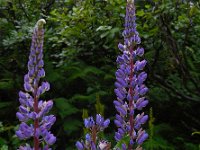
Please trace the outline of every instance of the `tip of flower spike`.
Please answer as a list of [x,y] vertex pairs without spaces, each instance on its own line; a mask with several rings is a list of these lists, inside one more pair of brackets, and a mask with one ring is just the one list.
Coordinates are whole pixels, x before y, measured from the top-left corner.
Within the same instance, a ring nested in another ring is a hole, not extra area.
[[47,23],[46,22],[44,19],[41,19],[37,21],[36,26],[37,27],[41,29],[42,27],[43,29],[43,25]]
[[134,3],[134,0],[127,0],[127,2],[132,3]]

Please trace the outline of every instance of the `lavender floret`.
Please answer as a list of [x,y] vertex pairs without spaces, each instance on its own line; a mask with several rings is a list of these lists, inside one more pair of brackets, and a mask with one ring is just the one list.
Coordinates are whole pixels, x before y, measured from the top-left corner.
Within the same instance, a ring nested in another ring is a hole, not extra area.
[[88,132],[85,136],[85,142],[83,141],[77,141],[76,144],[75,144],[78,150],[81,150],[85,149],[90,150],[95,150],[99,149],[100,150],[104,150],[105,147],[110,148],[111,146],[110,142],[105,141],[103,140],[99,140],[98,137],[98,133],[102,131],[106,128],[107,128],[110,122],[110,120],[108,119],[105,120],[104,117],[99,114],[96,115],[96,120],[94,121],[93,117],[91,117],[84,119],[84,124],[87,129],[89,129],[89,134]]
[[37,150],[41,149],[40,145],[41,141],[45,143],[42,149],[45,150],[52,150],[48,147],[56,142],[56,138],[49,130],[56,120],[55,115],[47,115],[53,105],[53,100],[45,101],[39,99],[42,94],[50,89],[50,84],[47,82],[41,82],[41,78],[45,77],[45,72],[43,68],[44,64],[43,57],[43,43],[44,33],[43,24],[46,23],[44,19],[40,19],[37,23],[35,27],[33,32],[32,41],[29,58],[28,65],[28,73],[24,77],[24,91],[19,91],[19,100],[20,104],[19,108],[19,112],[16,113],[17,118],[21,121],[19,128],[16,132],[17,137],[20,139],[28,139],[32,137],[34,138],[34,148],[32,148],[28,145],[19,147],[19,150],[33,150],[31,149]]
[[148,104],[148,100],[143,96],[148,92],[148,88],[146,87],[144,83],[147,77],[147,75],[143,70],[148,61],[140,59],[144,53],[144,49],[138,45],[142,42],[136,29],[136,18],[134,2],[133,0],[128,0],[126,8],[125,25],[125,29],[123,32],[124,40],[124,44],[119,43],[118,47],[122,54],[118,56],[116,61],[118,65],[118,69],[116,72],[116,78],[115,87],[116,87],[114,91],[118,99],[113,102],[118,113],[114,122],[118,128],[118,130],[115,134],[116,141],[122,140],[125,136],[129,135],[130,139],[129,144],[127,145],[123,143],[120,148],[125,149],[132,149],[138,145],[140,145],[148,138],[148,134],[143,130],[141,126],[148,120],[148,116],[143,113],[139,114],[135,114],[136,110],[141,110]]

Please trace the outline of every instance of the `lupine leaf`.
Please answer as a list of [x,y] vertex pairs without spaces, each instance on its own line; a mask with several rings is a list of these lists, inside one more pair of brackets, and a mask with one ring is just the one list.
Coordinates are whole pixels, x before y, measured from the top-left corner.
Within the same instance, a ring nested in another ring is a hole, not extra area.
[[73,132],[78,130],[76,129],[78,129],[82,126],[82,122],[78,120],[71,118],[66,120],[65,121],[63,124],[64,130],[67,134],[71,134]]
[[128,135],[124,136],[120,141],[119,140],[115,146],[115,148],[121,148],[123,143],[126,143],[124,144],[128,145],[130,140],[130,136]]
[[54,98],[55,104],[56,108],[57,107],[59,115],[62,117],[60,118],[65,118],[67,116],[77,113],[79,110],[67,101],[67,99],[63,98],[56,98],[55,100]]

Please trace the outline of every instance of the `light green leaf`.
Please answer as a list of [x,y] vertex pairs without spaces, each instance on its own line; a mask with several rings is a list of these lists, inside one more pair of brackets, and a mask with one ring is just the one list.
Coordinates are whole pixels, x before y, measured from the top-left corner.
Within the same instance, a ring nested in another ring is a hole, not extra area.
[[100,26],[95,30],[98,31],[102,31],[109,30],[113,27],[111,26]]
[[115,148],[121,148],[123,143],[127,145],[128,145],[128,144],[130,140],[130,136],[128,135],[124,136],[120,141],[119,140],[115,146]]
[[145,14],[143,10],[138,10],[136,14],[136,15],[141,17],[145,15],[143,14]]
[[70,134],[75,131],[76,131],[82,126],[82,122],[81,121],[70,118],[71,119],[66,120],[63,125],[65,131],[69,134]]

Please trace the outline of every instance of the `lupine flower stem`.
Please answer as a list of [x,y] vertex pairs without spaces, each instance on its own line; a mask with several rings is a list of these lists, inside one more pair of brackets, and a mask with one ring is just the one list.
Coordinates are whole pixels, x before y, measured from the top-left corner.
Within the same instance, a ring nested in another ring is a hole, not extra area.
[[95,145],[96,143],[96,139],[97,135],[96,126],[93,126],[92,129],[92,140]]
[[16,115],[21,122],[19,129],[16,133],[19,139],[28,139],[33,137],[34,142],[33,149],[30,145],[26,144],[26,146],[20,146],[19,150],[52,150],[48,147],[56,142],[56,138],[49,130],[56,120],[55,115],[46,115],[53,106],[53,100],[45,101],[41,100],[40,97],[42,94],[50,89],[50,86],[48,82],[41,82],[41,78],[45,77],[45,72],[43,68],[44,64],[43,57],[43,41],[44,33],[43,24],[46,23],[44,19],[40,19],[37,23],[35,27],[33,32],[31,48],[29,57],[28,66],[28,73],[24,77],[24,88],[25,92],[21,91],[19,93],[19,99],[20,103],[19,112],[16,113]]
[[[37,130],[39,126],[39,121],[37,117],[34,121],[34,150],[39,150],[39,138],[36,134],[36,130]],[[33,96],[34,94],[34,106],[33,108],[35,113],[36,111],[37,115],[39,111],[38,110],[38,99],[37,95],[38,89],[38,81],[36,81],[37,83],[35,84],[34,91]],[[44,40],[42,39],[41,38],[41,34],[40,36],[41,28],[42,27],[38,27],[38,31],[39,37],[38,35],[38,40],[35,41],[38,42],[41,40]],[[35,55],[38,56],[38,54]]]
[[[132,83],[133,77],[133,66],[134,68],[133,60],[133,56],[132,58],[133,54],[133,49],[131,45],[130,50],[130,70],[131,70],[129,79],[130,81],[130,83]],[[133,98],[133,88],[131,85],[129,90],[131,97],[129,103],[129,108],[130,112],[132,112],[134,108],[132,107],[134,107],[133,104],[134,103]],[[131,138],[134,135],[131,133],[134,133],[134,125],[133,127],[134,123],[134,115],[130,115],[129,122],[130,122],[130,126],[131,128],[129,134]],[[129,150],[131,150],[131,144],[129,144]]]
[[109,150],[111,147],[111,143],[108,142],[104,140],[100,140],[98,137],[98,133],[103,131],[106,127],[107,128],[110,122],[110,120],[108,119],[104,120],[104,117],[103,117],[99,114],[96,115],[96,120],[94,121],[93,117],[91,117],[84,119],[84,123],[86,128],[89,129],[89,133],[86,134],[85,139],[85,143],[83,140],[79,141],[76,142],[76,146],[78,150]]
[[[34,121],[34,150],[39,150],[39,139],[36,135],[36,130],[39,126],[39,121],[40,120],[36,119]],[[36,87],[34,91],[35,91],[34,96],[34,112],[38,113],[38,99],[36,95],[37,91],[38,88]]]
[[[116,80],[115,85],[116,89],[114,90],[117,97],[117,99],[113,102],[118,113],[116,116],[115,123],[119,130],[115,134],[115,138],[117,142],[122,141],[119,143],[123,142],[118,149],[122,148],[122,150],[127,150],[127,149],[131,150],[135,148],[140,149],[141,144],[147,139],[148,135],[142,128],[141,125],[147,122],[148,116],[143,113],[135,115],[136,110],[139,111],[148,104],[148,100],[143,96],[147,93],[148,89],[143,82],[147,79],[147,74],[143,70],[147,62],[146,60],[140,60],[144,53],[144,49],[139,46],[141,40],[138,33],[136,29],[136,21],[135,23],[136,18],[135,11],[134,0],[127,0],[126,12],[125,21],[125,29],[123,32],[124,40],[124,44],[119,43],[118,47],[123,54],[119,55],[117,58],[118,69],[116,72]],[[127,144],[124,139],[124,138],[129,136],[130,140]]]

